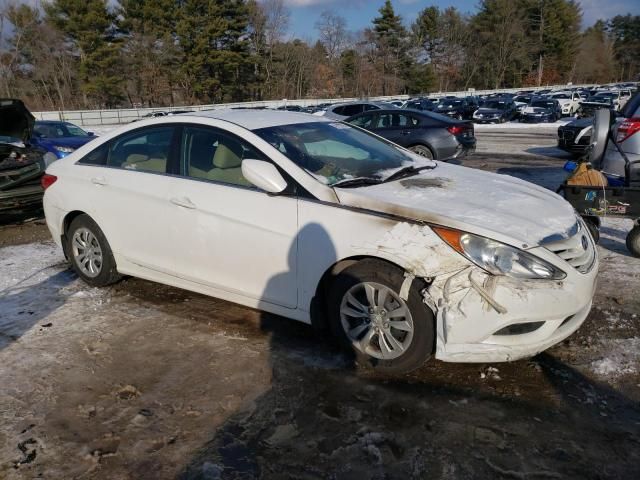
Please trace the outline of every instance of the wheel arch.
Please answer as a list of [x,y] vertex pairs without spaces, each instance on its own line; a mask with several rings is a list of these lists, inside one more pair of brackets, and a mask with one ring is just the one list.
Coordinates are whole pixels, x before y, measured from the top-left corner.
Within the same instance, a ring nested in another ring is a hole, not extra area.
[[62,219],[61,230],[60,228],[61,236],[61,242],[63,251],[65,258],[70,259],[67,251],[67,232],[73,220],[81,215],[86,215],[90,217],[86,212],[79,210],[74,210],[67,213]]
[[[318,330],[325,331],[328,326],[327,297],[331,284],[338,275],[347,268],[360,262],[366,260],[374,260],[386,264],[403,272],[408,270],[404,267],[391,259],[373,255],[357,255],[348,257],[338,260],[326,269],[320,278],[313,296],[311,300],[310,310],[310,314],[312,326]],[[427,282],[423,279],[416,277],[415,280],[423,283],[426,288]]]

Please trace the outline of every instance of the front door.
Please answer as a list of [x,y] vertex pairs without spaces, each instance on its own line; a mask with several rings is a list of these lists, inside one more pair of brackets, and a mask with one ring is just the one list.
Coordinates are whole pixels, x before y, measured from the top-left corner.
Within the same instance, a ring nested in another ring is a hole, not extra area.
[[223,130],[200,126],[184,126],[181,138],[181,175],[173,178],[169,196],[173,211],[171,215],[170,236],[174,245],[176,274],[184,279],[257,300],[290,308],[297,307],[297,201],[295,197],[283,195],[270,195],[254,187],[242,177],[241,164],[243,159],[267,160],[264,155],[243,140]]

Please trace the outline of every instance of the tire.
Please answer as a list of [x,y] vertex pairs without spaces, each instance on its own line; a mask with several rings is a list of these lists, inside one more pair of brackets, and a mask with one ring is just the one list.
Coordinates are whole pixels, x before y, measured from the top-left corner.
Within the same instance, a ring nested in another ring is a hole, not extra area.
[[629,233],[626,238],[626,244],[628,249],[632,255],[636,257],[640,257],[640,225],[635,225]]
[[584,216],[583,219],[596,245],[599,241],[600,237],[600,223],[598,217],[588,216]]
[[119,281],[122,277],[118,272],[112,252],[107,240],[100,228],[88,215],[83,214],[73,219],[66,233],[67,243],[66,247],[69,260],[73,269],[84,282],[95,287],[103,287]]
[[420,145],[414,145],[408,148],[411,150],[411,151],[419,155],[429,159],[433,159],[435,158],[433,153],[431,149],[428,147],[424,145],[418,144]]
[[[424,304],[418,281],[414,279],[405,302],[398,296],[405,277],[401,269],[385,262],[373,259],[365,259],[343,270],[333,281],[329,291],[327,308],[331,329],[334,334],[344,346],[355,354],[358,364],[371,368],[375,371],[394,374],[406,373],[421,367],[435,350],[435,322],[433,312]],[[383,291],[382,305],[376,305]],[[395,316],[389,316],[389,312],[396,312]],[[370,307],[372,297],[374,306]],[[393,327],[394,322],[398,328]]]

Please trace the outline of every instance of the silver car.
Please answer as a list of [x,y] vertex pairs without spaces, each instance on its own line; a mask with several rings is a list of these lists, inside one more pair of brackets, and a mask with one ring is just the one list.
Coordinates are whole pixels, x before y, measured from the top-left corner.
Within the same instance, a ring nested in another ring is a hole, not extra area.
[[626,178],[630,186],[640,186],[640,93],[636,93],[626,104],[621,116],[611,129],[611,134],[617,145],[609,141],[602,163],[602,170],[612,179],[618,178],[622,184]]
[[357,101],[359,102],[352,102],[336,104],[329,107],[323,112],[318,112],[314,115],[321,115],[338,120],[342,120],[347,118],[367,111],[385,109],[398,108],[391,103],[387,102]]

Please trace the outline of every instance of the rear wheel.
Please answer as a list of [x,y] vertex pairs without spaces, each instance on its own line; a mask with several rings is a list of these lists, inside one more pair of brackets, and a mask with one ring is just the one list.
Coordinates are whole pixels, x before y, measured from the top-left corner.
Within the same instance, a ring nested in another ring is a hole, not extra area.
[[103,233],[96,223],[87,215],[82,214],[73,219],[66,233],[67,241],[67,253],[73,269],[85,282],[92,286],[99,287],[106,286],[116,282],[122,278],[117,271],[115,261],[110,247]]
[[627,236],[626,240],[626,244],[629,251],[636,257],[640,257],[640,225],[636,225],[632,229]]
[[405,278],[401,269],[381,261],[372,259],[359,262],[341,272],[332,284],[329,294],[329,311],[332,330],[344,345],[353,351],[361,364],[368,365],[376,370],[391,373],[406,373],[419,367],[429,358],[433,351],[435,334],[433,313],[424,303],[416,280],[410,289],[406,300],[400,297],[399,293]]
[[426,158],[430,159],[434,159],[434,157],[433,153],[430,148],[424,145],[415,145],[408,148],[415,153]]

